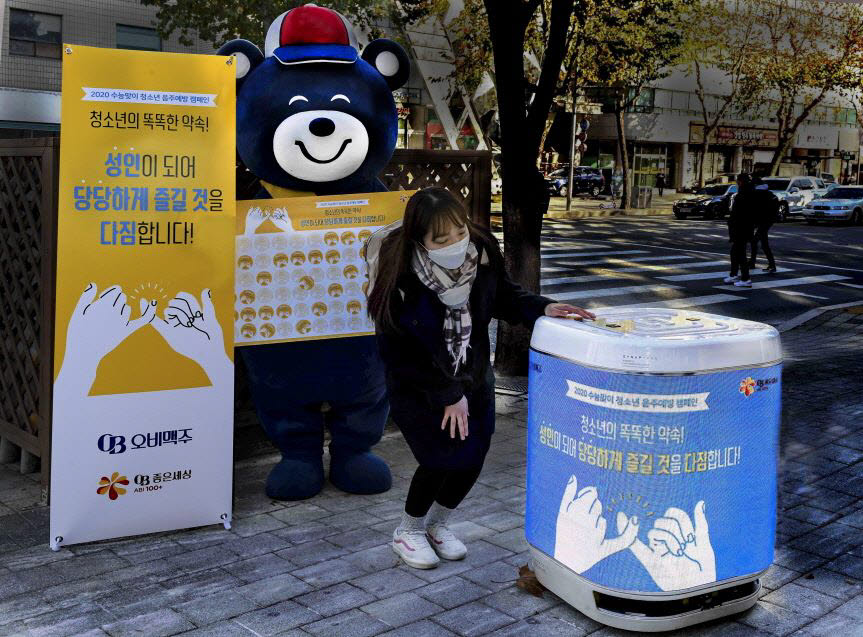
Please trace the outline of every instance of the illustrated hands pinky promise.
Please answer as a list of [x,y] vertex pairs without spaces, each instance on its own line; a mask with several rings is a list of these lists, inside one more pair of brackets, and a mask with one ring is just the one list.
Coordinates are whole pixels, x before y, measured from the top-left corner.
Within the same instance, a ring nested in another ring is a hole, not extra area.
[[[666,591],[686,589],[716,581],[715,555],[710,541],[704,501],[699,501],[694,508],[694,523],[688,514],[680,509],[672,507],[667,509],[663,516],[654,522],[654,527],[647,533],[648,545],[637,538],[630,548],[632,552],[645,568],[660,589]],[[617,527],[619,531],[626,526],[626,516],[619,512],[617,519]]]
[[580,574],[586,571],[600,561],[631,546],[636,539],[639,526],[638,517],[627,518],[623,513],[623,528],[618,524],[618,537],[606,538],[607,523],[602,514],[602,505],[598,498],[596,487],[590,486],[579,490],[577,478],[573,474],[565,488],[557,519],[555,549],[555,559]]

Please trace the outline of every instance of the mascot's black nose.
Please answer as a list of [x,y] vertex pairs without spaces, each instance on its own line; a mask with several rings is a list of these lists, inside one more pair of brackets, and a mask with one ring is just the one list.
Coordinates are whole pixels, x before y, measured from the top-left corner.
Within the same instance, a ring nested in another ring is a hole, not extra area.
[[331,135],[335,129],[335,124],[330,118],[320,117],[311,121],[309,125],[310,132],[316,136],[323,137]]

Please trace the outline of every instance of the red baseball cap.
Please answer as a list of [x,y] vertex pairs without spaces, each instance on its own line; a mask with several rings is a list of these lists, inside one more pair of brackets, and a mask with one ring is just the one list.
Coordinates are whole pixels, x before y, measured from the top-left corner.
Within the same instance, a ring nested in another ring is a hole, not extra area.
[[275,19],[268,30],[265,42],[265,57],[273,56],[281,63],[287,65],[309,63],[354,63],[358,58],[358,44],[350,23],[339,13],[331,9],[311,4],[307,4],[285,12]]

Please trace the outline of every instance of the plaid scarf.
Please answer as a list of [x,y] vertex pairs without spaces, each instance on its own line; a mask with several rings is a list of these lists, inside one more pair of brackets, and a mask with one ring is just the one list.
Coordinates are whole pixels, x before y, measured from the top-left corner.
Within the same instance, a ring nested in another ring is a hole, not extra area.
[[412,263],[412,268],[422,284],[434,292],[446,307],[443,330],[445,344],[453,359],[454,373],[458,371],[459,365],[465,363],[471,334],[471,319],[468,300],[477,269],[479,254],[473,242],[469,242],[464,264],[455,269],[449,270],[438,265],[431,260],[426,249],[419,246],[415,248]]

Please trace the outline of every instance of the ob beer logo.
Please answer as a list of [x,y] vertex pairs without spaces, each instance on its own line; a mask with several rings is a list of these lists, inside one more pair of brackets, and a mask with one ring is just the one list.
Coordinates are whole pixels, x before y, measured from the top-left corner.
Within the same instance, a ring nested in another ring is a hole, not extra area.
[[755,392],[755,381],[751,377],[747,377],[747,378],[740,382],[739,389],[740,393],[747,397],[751,395]]

